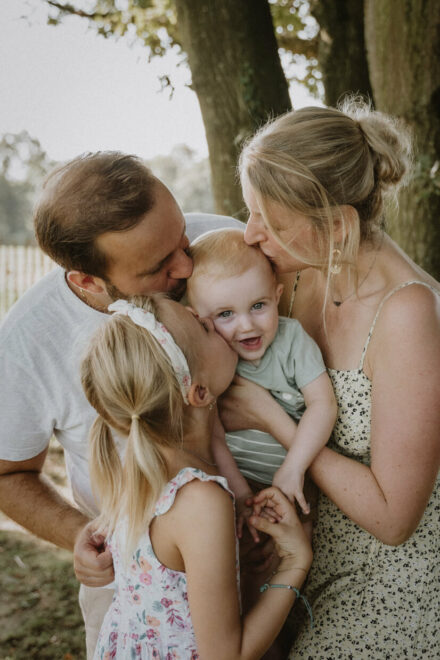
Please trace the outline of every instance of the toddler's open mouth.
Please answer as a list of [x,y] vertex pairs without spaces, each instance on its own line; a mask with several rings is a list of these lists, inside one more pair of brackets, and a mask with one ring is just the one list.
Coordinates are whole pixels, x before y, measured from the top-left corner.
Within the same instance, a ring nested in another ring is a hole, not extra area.
[[261,347],[262,343],[262,338],[263,337],[259,336],[258,337],[254,337],[241,340],[239,342],[241,346],[247,350],[257,350]]

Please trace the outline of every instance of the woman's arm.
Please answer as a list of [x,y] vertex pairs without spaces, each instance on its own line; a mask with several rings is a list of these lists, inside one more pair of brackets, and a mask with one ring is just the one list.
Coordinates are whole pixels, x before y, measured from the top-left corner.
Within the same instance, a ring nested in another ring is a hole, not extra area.
[[[257,603],[245,617],[240,617],[238,590],[236,580],[234,518],[231,496],[214,483],[191,482],[190,488],[184,487],[176,498],[174,531],[175,541],[184,561],[188,585],[188,599],[200,657],[212,660],[258,660],[276,637],[295,599],[295,593],[288,589],[269,589],[261,595]],[[311,563],[311,550],[298,519],[291,506],[276,489],[269,489],[284,503],[280,523],[275,524],[257,517],[252,520],[261,531],[271,532],[274,528],[280,540],[282,560],[276,582],[281,582],[300,588]],[[191,524],[188,526],[188,511],[191,511]]]
[[408,539],[415,530],[425,510],[437,476],[440,460],[440,321],[438,298],[427,289],[420,287],[410,287],[395,294],[384,307],[376,327],[368,354],[369,360],[368,367],[372,374],[371,440],[371,466],[369,467],[324,448],[312,465],[309,473],[322,490],[351,519],[385,543],[396,546]]
[[[309,469],[310,475],[322,491],[351,519],[384,543],[398,545],[408,539],[415,530],[424,512],[436,479],[440,462],[440,314],[438,297],[424,287],[407,287],[393,295],[383,308],[367,354],[367,366],[372,375],[371,442],[371,467],[326,448],[321,451]],[[253,414],[259,429],[272,434],[287,449],[295,433],[290,418],[263,388],[242,379],[239,390],[239,407],[234,401],[235,391],[228,392],[220,414],[227,430],[230,422],[240,423],[239,415],[241,410],[247,424]],[[259,407],[252,406],[252,400],[257,395],[259,400]],[[264,402],[264,416],[259,414]]]

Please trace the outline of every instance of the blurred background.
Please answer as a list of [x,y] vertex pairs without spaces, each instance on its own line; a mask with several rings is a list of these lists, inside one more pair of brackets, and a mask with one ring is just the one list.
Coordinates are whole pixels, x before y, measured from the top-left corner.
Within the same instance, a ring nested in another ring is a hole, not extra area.
[[[388,230],[405,251],[432,275],[440,279],[440,2],[434,0],[95,0],[2,0],[0,7],[0,321],[20,294],[54,265],[35,246],[32,225],[32,207],[45,176],[56,164],[88,151],[117,150],[142,156],[172,191],[184,211],[218,212],[245,219],[244,207],[236,177],[236,162],[243,141],[271,116],[310,104],[336,105],[348,93],[367,97],[376,109],[398,116],[412,128],[416,145],[413,183],[388,212]],[[0,658],[84,658],[82,624],[76,603],[77,591],[69,554],[31,538],[5,519],[0,521]],[[65,484],[61,448],[51,444],[50,477]]]

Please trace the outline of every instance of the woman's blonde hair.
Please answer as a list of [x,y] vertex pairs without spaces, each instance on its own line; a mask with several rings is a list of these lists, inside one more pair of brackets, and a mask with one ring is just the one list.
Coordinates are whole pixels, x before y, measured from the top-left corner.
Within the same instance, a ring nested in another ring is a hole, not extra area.
[[[244,147],[240,157],[239,168],[242,184],[248,182],[256,195],[266,223],[280,244],[293,256],[310,265],[329,271],[335,247],[341,251],[340,262],[355,268],[360,242],[373,240],[384,226],[383,209],[385,198],[407,179],[411,164],[411,141],[408,131],[395,119],[381,113],[372,111],[368,104],[357,98],[349,98],[337,109],[331,108],[309,107],[290,112],[268,123],[253,136]],[[315,230],[317,250],[313,253],[300,253],[281,240],[267,213],[267,203],[271,199],[286,208],[309,217]],[[336,221],[342,224],[343,243],[337,245],[335,227]],[[349,206],[356,212],[347,214],[342,212],[342,206]]]
[[[142,533],[146,530],[154,512],[154,505],[168,479],[166,467],[160,448],[168,446],[178,446],[182,441],[183,411],[183,399],[172,365],[164,350],[153,336],[126,316],[115,314],[95,333],[81,366],[81,380],[87,399],[99,414],[90,431],[90,475],[101,509],[99,528],[110,535],[119,519],[126,518],[127,526],[125,557],[129,557]],[[161,321],[161,295],[146,298],[133,298],[134,303],[153,313]],[[125,458],[121,460],[110,428],[126,437]]]

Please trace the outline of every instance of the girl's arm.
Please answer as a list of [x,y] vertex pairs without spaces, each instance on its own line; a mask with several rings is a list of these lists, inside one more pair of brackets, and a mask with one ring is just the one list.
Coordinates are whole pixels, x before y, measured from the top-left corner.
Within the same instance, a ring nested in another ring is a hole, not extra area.
[[[192,482],[180,490],[175,503],[175,522],[173,526],[175,541],[184,561],[188,585],[188,599],[200,657],[212,660],[259,660],[276,637],[295,599],[295,593],[288,589],[269,589],[261,595],[257,603],[245,617],[240,617],[239,599],[236,578],[236,557],[233,508],[231,496],[214,483]],[[311,549],[296,515],[291,506],[276,489],[268,489],[283,505],[280,523],[276,524],[260,518],[252,518],[253,523],[261,530],[271,533],[275,530],[278,537],[277,547],[282,556],[279,572],[272,582],[288,584],[300,588],[311,563]],[[268,502],[259,502],[263,506]]]
[[273,480],[273,484],[281,489],[291,500],[296,499],[305,514],[309,514],[310,509],[304,497],[303,491],[304,477],[305,472],[319,452],[326,444],[333,428],[337,414],[337,405],[329,375],[324,372],[301,390],[305,400],[306,409],[298,424],[291,446],[282,465],[277,471]]
[[320,488],[350,518],[385,543],[396,546],[408,539],[416,529],[429,500],[438,472],[440,461],[440,314],[438,297],[425,288],[415,286],[406,288],[392,296],[383,309],[367,354],[372,375],[371,442],[371,466],[364,465],[324,448],[312,465],[310,471],[312,477]]

